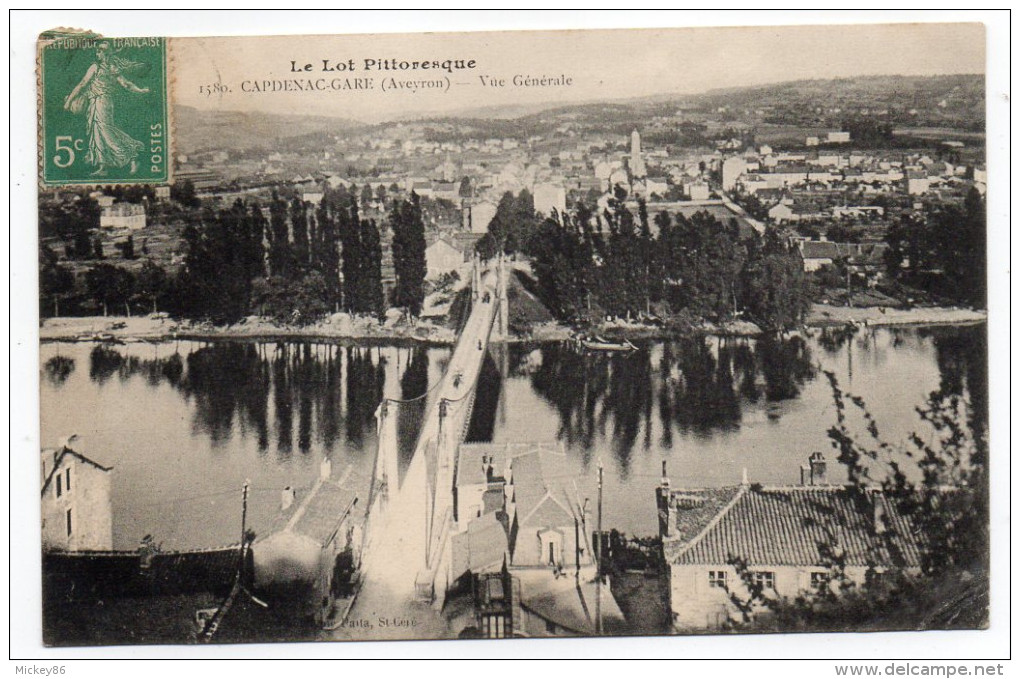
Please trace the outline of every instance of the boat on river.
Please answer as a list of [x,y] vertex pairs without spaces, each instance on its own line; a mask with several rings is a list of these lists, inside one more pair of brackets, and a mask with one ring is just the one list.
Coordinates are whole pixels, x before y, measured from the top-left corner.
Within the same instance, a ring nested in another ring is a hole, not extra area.
[[582,336],[577,339],[579,343],[585,350],[592,351],[626,352],[637,350],[636,346],[628,340],[623,340],[623,342],[613,342],[597,336],[589,337]]

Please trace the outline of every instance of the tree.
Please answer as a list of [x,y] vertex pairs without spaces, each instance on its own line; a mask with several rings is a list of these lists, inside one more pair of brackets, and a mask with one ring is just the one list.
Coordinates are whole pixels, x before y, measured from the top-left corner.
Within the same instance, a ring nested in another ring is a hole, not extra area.
[[116,243],[115,247],[121,252],[122,258],[130,260],[135,258],[135,254],[133,237],[132,235],[128,235],[127,239],[120,243]]
[[788,599],[769,598],[760,588],[754,590],[753,574],[738,557],[730,559],[746,586],[747,597],[731,591],[731,599],[744,614],[744,623],[753,623],[754,613],[766,609],[773,614],[766,624],[777,630],[973,629],[987,626],[989,595],[989,533],[988,454],[985,415],[975,397],[939,390],[931,393],[923,406],[917,408],[922,429],[911,434],[905,446],[891,444],[880,435],[878,423],[861,398],[842,391],[833,373],[826,372],[836,409],[836,421],[827,433],[848,476],[848,491],[864,511],[871,511],[875,488],[896,510],[903,525],[919,538],[920,574],[902,568],[882,573],[872,567],[862,583],[847,576],[840,549],[834,538],[818,548],[829,556],[830,587]]
[[74,288],[74,276],[68,268],[59,264],[57,256],[48,245],[43,244],[40,248],[39,264],[40,268],[40,314],[44,313],[42,307],[48,297],[53,303],[53,316],[60,316],[60,300],[72,292]]
[[309,247],[309,221],[307,211],[307,205],[296,196],[291,202],[290,211],[290,222],[292,238],[292,243],[291,247],[293,259],[293,265],[297,270],[290,273],[298,275],[308,267],[310,254]]
[[385,310],[385,303],[381,277],[382,248],[380,235],[375,220],[361,220],[360,230],[363,261],[362,274],[364,278],[364,292],[362,302],[363,310],[367,313],[372,313],[381,318]]
[[205,317],[222,322],[233,321],[244,316],[250,308],[252,292],[251,268],[255,265],[246,254],[245,244],[251,232],[252,224],[250,215],[239,202],[231,208],[214,214],[210,211],[203,215],[201,224],[186,227],[183,234],[185,243],[185,265],[179,287],[181,311],[189,315]]
[[189,178],[180,183],[175,183],[171,185],[171,199],[177,202],[185,208],[194,209],[201,207],[201,200],[197,197],[194,185]]
[[783,240],[775,229],[769,228],[759,243],[755,241],[749,246],[747,260],[740,274],[742,303],[751,318],[767,331],[779,332],[799,325],[810,304],[806,280],[799,257]]
[[394,292],[394,301],[396,306],[405,308],[414,316],[419,315],[424,299],[424,282],[427,272],[425,257],[426,244],[420,202],[416,193],[412,192],[409,200],[404,200],[394,204],[390,217],[391,227],[394,233],[392,244],[396,277],[396,286]]
[[126,315],[130,316],[130,309],[128,303],[134,291],[135,278],[129,271],[113,265],[103,263],[90,268],[86,273],[85,280],[89,295],[103,307],[103,315],[107,317],[110,306],[124,305]]
[[150,259],[145,261],[136,277],[135,293],[137,297],[151,303],[153,313],[158,312],[158,302],[169,292],[170,280],[165,270]]
[[270,216],[266,238],[269,250],[268,255],[269,275],[287,278],[292,275],[295,263],[293,248],[291,247],[287,217],[287,205],[274,190],[270,204]]

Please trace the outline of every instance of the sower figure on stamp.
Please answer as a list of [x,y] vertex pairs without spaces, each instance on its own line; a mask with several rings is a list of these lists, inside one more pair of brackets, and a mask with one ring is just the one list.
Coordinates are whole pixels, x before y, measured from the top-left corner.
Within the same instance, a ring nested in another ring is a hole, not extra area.
[[113,94],[118,85],[131,92],[142,94],[148,93],[150,89],[137,86],[125,78],[123,73],[143,65],[110,53],[110,43],[103,42],[96,46],[96,62],[90,66],[83,78],[64,100],[64,108],[78,114],[86,107],[87,121],[88,151],[84,161],[97,168],[92,175],[104,175],[107,167],[119,168],[129,164],[132,175],[137,171],[137,157],[144,147],[143,143],[134,139],[114,124]]

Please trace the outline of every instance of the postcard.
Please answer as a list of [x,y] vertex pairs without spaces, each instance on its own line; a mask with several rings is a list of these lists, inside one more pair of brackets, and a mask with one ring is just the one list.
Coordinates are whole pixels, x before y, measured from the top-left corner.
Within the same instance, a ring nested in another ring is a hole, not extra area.
[[38,38],[38,206],[43,643],[51,646],[734,634],[776,632],[984,629],[990,624],[985,27],[977,22],[757,27],[233,37],[106,36],[83,30],[49,30]]

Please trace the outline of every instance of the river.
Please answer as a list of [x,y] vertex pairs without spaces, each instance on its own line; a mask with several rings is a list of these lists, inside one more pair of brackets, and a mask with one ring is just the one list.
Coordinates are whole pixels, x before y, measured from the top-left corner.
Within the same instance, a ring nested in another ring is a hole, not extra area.
[[[826,371],[835,375],[840,387],[863,398],[876,418],[883,438],[897,445],[921,426],[915,410],[935,388],[970,394],[980,412],[987,398],[985,326],[866,329],[851,335],[840,329],[812,330],[811,334],[772,341],[717,338],[648,342],[630,354],[579,353],[568,343],[494,345],[483,369],[469,436],[472,440],[561,442],[572,473],[548,480],[594,508],[598,463],[604,467],[604,526],[642,536],[656,531],[654,492],[665,459],[673,487],[712,487],[739,483],[745,468],[749,482],[795,484],[810,452],[826,451],[832,480],[843,478],[826,434],[836,415]],[[76,433],[75,448],[113,469],[114,547],[131,549],[148,533],[168,549],[228,544],[240,538],[241,486],[250,479],[249,524],[259,534],[277,513],[283,487],[307,488],[315,481],[323,457],[330,457],[335,475],[367,498],[376,445],[374,413],[381,397],[408,399],[424,393],[440,377],[451,352],[448,348],[277,343],[181,341],[119,345],[55,342],[41,345],[42,447],[55,447],[61,437]],[[399,424],[404,465],[413,446],[423,402],[401,405]]]

